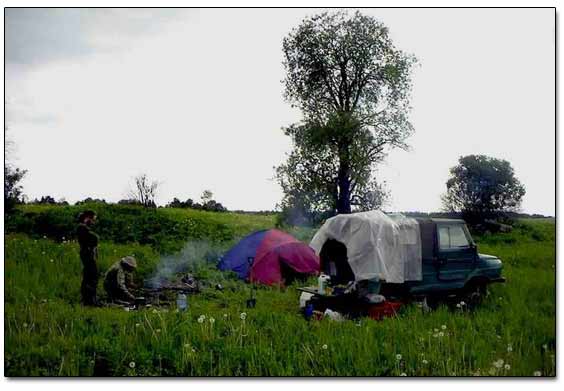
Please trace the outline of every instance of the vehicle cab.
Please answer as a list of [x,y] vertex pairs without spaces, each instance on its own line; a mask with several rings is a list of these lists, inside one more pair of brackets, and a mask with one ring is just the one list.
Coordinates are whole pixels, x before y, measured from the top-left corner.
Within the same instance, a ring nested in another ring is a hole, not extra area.
[[478,253],[477,247],[464,221],[457,219],[417,219],[420,228],[422,249],[422,281],[406,282],[409,293],[414,294],[428,294],[452,291],[478,289],[483,290],[489,283],[506,281],[501,275],[502,263],[497,257]]

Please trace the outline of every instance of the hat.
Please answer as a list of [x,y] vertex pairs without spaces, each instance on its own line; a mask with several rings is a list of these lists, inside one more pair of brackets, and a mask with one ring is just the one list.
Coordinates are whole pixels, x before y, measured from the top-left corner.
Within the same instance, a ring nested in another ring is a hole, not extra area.
[[121,259],[121,261],[122,265],[125,265],[129,267],[134,269],[137,268],[137,263],[135,258],[131,256],[127,256]]

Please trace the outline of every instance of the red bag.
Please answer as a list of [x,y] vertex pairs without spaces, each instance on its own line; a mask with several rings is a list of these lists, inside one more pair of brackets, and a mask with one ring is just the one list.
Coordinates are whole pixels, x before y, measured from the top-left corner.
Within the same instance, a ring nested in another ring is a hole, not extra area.
[[402,303],[400,302],[384,301],[384,302],[377,304],[369,306],[368,313],[369,317],[375,320],[381,320],[386,317],[390,317],[395,316],[397,312],[402,305]]

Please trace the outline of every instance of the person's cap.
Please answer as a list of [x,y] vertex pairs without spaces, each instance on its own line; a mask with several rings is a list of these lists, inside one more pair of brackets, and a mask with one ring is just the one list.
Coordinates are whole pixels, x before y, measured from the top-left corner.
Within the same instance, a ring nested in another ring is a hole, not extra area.
[[137,263],[135,258],[131,256],[127,256],[123,258],[122,257],[121,262],[122,264],[134,269],[137,268]]

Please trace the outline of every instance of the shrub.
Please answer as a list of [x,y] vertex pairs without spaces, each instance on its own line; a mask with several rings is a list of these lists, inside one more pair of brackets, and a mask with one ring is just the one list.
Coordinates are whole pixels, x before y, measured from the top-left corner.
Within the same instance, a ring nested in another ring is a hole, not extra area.
[[97,213],[98,217],[95,229],[101,240],[111,241],[115,243],[137,243],[149,245],[161,252],[172,252],[181,248],[183,243],[189,239],[205,239],[215,241],[231,240],[234,236],[232,229],[225,224],[198,216],[183,219],[177,218],[153,208],[147,208],[137,205],[109,204],[93,203],[76,206],[37,206],[23,207],[11,217],[6,219],[6,232],[21,232],[37,238],[44,236],[59,241],[75,237],[75,232],[78,214],[85,209],[92,209]]

